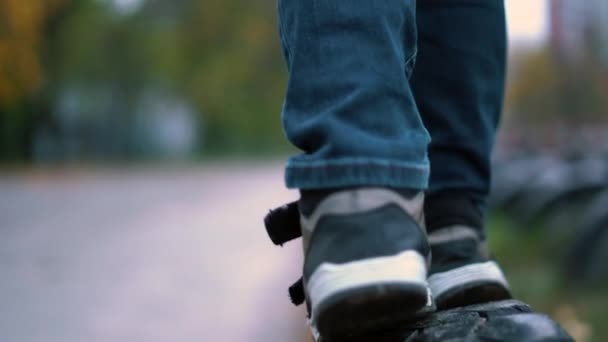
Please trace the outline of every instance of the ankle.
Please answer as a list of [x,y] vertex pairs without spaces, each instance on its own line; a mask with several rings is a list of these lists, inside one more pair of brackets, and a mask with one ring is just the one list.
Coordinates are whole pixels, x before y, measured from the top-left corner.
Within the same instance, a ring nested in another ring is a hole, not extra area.
[[481,238],[485,238],[485,233],[483,229],[483,215],[481,210],[471,198],[465,194],[450,192],[427,195],[425,202],[424,209],[427,231],[430,233],[446,227],[461,225],[469,227],[475,230]]

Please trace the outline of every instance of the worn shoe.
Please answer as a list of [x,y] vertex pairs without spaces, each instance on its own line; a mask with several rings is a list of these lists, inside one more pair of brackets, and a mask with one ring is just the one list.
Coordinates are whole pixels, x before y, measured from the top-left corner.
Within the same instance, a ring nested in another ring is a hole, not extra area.
[[310,206],[305,194],[300,202],[302,236],[304,240],[305,259],[303,275],[305,293],[313,327],[326,339],[354,336],[363,332],[394,326],[412,319],[430,310],[432,303],[426,280],[429,249],[423,228],[423,197],[421,193],[408,199],[393,191],[379,188],[361,188],[336,192],[326,196],[315,205]]
[[480,239],[476,230],[466,226],[455,225],[437,230],[428,235],[433,257],[428,281],[438,308],[444,309],[511,298],[508,283],[499,265],[494,261],[489,259],[485,242]]
[[483,230],[483,223],[481,211],[477,205],[465,195],[457,193],[430,196],[425,203],[425,215],[427,220],[428,238],[433,257],[428,281],[438,308],[443,309],[507,299],[511,298],[508,283],[501,269],[497,263],[490,259]]

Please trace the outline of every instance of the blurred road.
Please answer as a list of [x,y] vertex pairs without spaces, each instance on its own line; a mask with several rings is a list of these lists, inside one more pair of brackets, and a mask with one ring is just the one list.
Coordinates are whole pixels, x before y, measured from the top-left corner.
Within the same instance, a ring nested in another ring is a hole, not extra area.
[[262,218],[269,208],[294,198],[296,194],[283,189],[281,163],[254,164],[233,162],[208,166],[98,170],[94,169],[0,173],[0,331],[0,342],[189,341],[306,341],[302,310],[291,307],[285,288],[298,276],[300,264],[298,243],[294,243],[283,249],[273,247],[263,231]]

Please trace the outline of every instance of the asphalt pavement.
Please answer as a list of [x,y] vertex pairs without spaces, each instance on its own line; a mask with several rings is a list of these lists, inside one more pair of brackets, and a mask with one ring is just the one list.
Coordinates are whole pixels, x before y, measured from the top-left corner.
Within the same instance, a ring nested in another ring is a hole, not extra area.
[[302,311],[291,306],[285,288],[298,276],[301,262],[299,244],[293,243],[282,249],[273,247],[264,232],[262,218],[269,208],[295,198],[297,194],[284,189],[281,162],[229,162],[210,165],[113,168],[91,168],[43,169],[0,172],[0,307],[0,342],[95,342],[118,341],[141,342],[181,341],[308,341]]

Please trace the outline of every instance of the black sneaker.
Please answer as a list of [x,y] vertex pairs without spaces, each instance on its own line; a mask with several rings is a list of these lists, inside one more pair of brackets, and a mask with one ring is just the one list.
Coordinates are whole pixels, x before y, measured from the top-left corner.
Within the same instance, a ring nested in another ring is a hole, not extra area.
[[388,327],[394,327],[431,311],[432,302],[427,284],[427,264],[429,249],[423,228],[423,195],[419,193],[410,200],[391,190],[376,188],[359,188],[359,189],[340,191],[324,196],[314,204],[303,195],[300,205],[302,234],[304,242],[305,260],[303,273],[304,289],[312,326],[326,340],[341,339]]
[[425,203],[425,216],[427,225],[429,240],[433,257],[428,281],[438,309],[445,309],[507,299],[511,298],[508,283],[501,269],[497,263],[489,258],[483,228],[482,211],[469,194],[460,192],[447,192],[429,195]]
[[511,298],[508,283],[499,265],[494,261],[489,259],[485,241],[480,238],[476,229],[460,225],[456,225],[436,230],[429,234],[428,240],[431,247],[433,257],[428,281],[437,305],[438,309],[445,309],[475,304],[508,299]]

